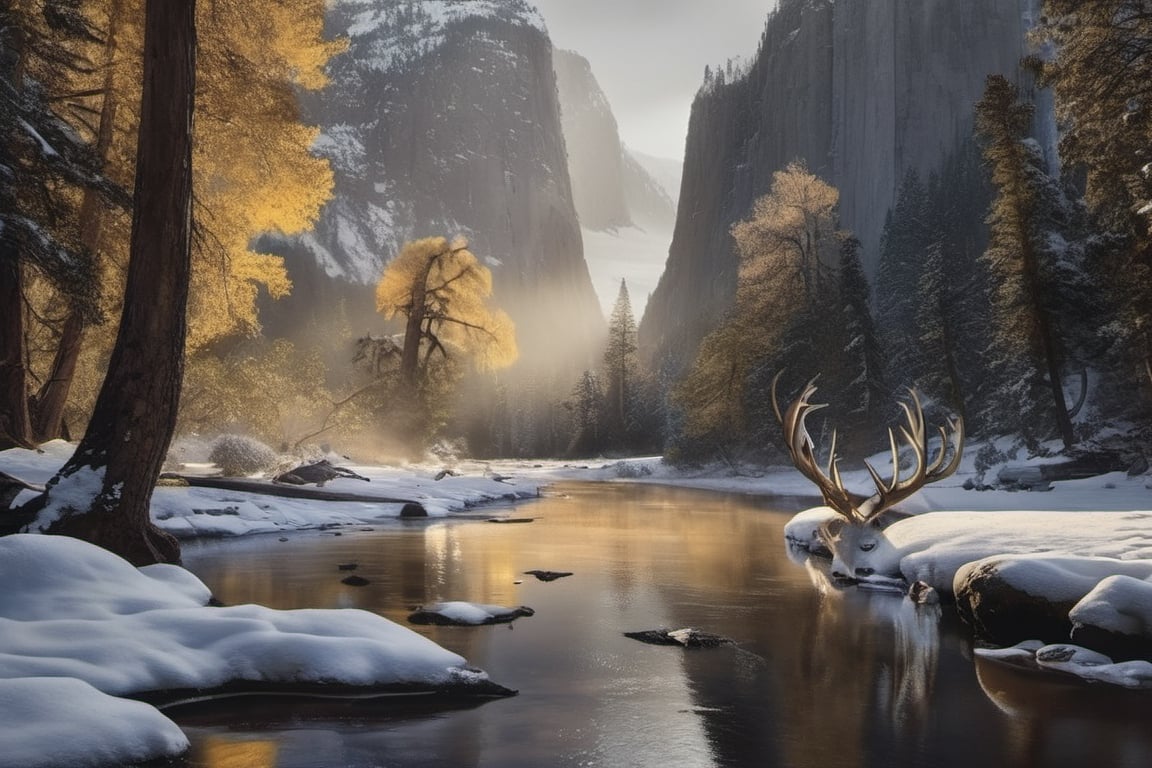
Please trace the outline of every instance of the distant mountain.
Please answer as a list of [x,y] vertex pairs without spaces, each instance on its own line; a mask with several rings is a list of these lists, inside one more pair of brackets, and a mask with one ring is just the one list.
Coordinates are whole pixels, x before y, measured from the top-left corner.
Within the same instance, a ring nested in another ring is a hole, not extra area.
[[553,55],[575,204],[583,232],[585,257],[603,308],[607,311],[615,300],[621,279],[627,279],[638,312],[655,284],[667,255],[675,214],[674,203],[664,187],[621,142],[615,117],[588,61],[577,53],[556,49]]
[[683,172],[683,161],[681,160],[650,155],[629,148],[625,148],[627,152],[643,167],[652,178],[656,180],[675,205],[680,193],[681,180]]
[[582,227],[596,231],[636,225],[646,228],[671,230],[675,214],[672,198],[665,189],[621,142],[616,121],[606,96],[597,81],[587,60],[575,52],[556,49],[553,54],[575,203]]
[[350,47],[329,64],[330,86],[303,103],[304,119],[322,127],[315,151],[330,159],[336,175],[335,194],[312,232],[294,238],[265,238],[265,245],[285,255],[295,286],[293,299],[269,305],[265,317],[269,332],[292,334],[306,325],[324,324],[324,314],[341,311],[341,321],[361,334],[380,321],[374,314],[371,288],[404,241],[422,236],[466,234],[475,253],[493,270],[495,299],[516,321],[523,372],[554,370],[554,349],[568,349],[576,367],[597,348],[604,325],[582,253],[581,234],[572,196],[549,40],[541,16],[524,0],[329,0],[326,23],[327,35],[346,38]]
[[640,325],[640,342],[646,356],[680,368],[690,362],[702,337],[713,328],[734,297],[738,264],[730,234],[731,224],[746,217],[754,200],[770,191],[773,173],[797,158],[841,192],[841,222],[862,240],[867,269],[874,270],[884,218],[904,173],[915,168],[926,179],[948,152],[972,133],[974,104],[981,96],[988,73],[1003,73],[1016,79],[1021,57],[1028,51],[1026,35],[1039,11],[1040,0],[917,0],[873,0],[851,3],[828,0],[783,0],[769,17],[756,58],[732,78],[719,71],[701,89],[692,107],[676,225],[667,265]]

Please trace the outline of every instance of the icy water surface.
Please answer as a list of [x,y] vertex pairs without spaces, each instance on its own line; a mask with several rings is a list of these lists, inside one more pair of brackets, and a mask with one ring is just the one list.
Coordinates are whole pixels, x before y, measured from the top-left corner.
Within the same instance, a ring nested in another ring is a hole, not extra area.
[[[174,716],[194,741],[189,765],[199,768],[484,767],[488,768],[770,766],[793,768],[983,768],[1142,767],[1152,765],[1152,707],[1149,699],[1058,685],[973,663],[964,628],[946,610],[918,608],[896,596],[855,591],[822,593],[806,565],[789,559],[781,528],[798,505],[651,486],[582,484],[558,488],[556,497],[484,513],[536,518],[532,523],[495,525],[478,520],[400,521],[366,530],[320,533],[185,545],[185,562],[227,603],[257,602],[278,608],[354,607],[377,612],[403,624],[412,606],[446,600],[533,607],[537,614],[508,625],[463,628],[423,626],[413,628],[466,658],[520,695],[450,712],[422,712],[420,706],[237,700]],[[738,646],[693,650],[646,645],[623,636],[624,631],[689,626],[731,637]],[[355,562],[370,585],[344,586],[339,564]],[[574,572],[569,578],[544,583],[522,573],[533,568]]]

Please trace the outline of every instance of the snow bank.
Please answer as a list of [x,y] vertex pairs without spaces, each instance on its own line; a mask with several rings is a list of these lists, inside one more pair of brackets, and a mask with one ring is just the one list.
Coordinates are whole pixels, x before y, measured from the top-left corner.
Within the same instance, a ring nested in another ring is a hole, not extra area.
[[[902,576],[908,583],[925,582],[941,592],[951,594],[957,571],[968,563],[999,555],[1046,553],[1131,560],[1152,560],[1152,512],[1054,511],[1008,510],[993,512],[931,512],[899,520],[881,531],[875,530],[864,543],[871,550],[838,553],[849,564],[851,576],[857,568],[870,569],[879,577]],[[827,507],[816,507],[796,514],[785,527],[785,537],[792,543],[813,552],[826,548],[819,531],[823,524],[842,519]]]
[[156,700],[210,694],[221,687],[344,692],[344,685],[377,692],[446,690],[487,696],[500,691],[483,672],[468,667],[463,659],[410,630],[374,614],[353,609],[278,611],[254,605],[207,607],[211,592],[192,574],[175,566],[160,565],[137,569],[108,551],[72,538],[19,533],[0,538],[0,700],[0,766],[126,764],[179,753],[188,746],[176,726],[147,705],[111,697],[157,694]]
[[357,610],[312,610],[278,611],[258,606],[204,607],[210,592],[189,573],[176,577],[177,568],[140,571],[104,550],[71,538],[26,534],[0,538],[0,581],[6,588],[0,599],[0,677],[65,676],[84,680],[103,692],[122,695],[177,689],[208,689],[239,681],[292,685],[300,683],[360,686],[418,685],[434,688],[480,681],[486,676],[466,668],[464,660],[410,630],[374,614]]
[[1152,690],[1152,663],[1145,661],[1131,661],[1115,663],[1105,655],[1070,644],[1044,644],[1039,641],[1025,641],[1009,648],[987,649],[975,649],[976,656],[985,660],[1025,667],[1030,667],[1068,674],[1093,683],[1105,683],[1131,689]]
[[0,768],[48,768],[120,765],[179,755],[189,749],[189,742],[178,726],[148,704],[107,696],[83,681],[67,678],[17,678],[0,680],[0,745]]
[[[230,536],[358,525],[400,517],[402,503],[322,502],[208,488],[160,486],[154,490],[151,511],[156,525],[180,538]],[[334,456],[334,460],[369,478],[371,483],[342,479],[329,482],[324,489],[418,501],[430,516],[445,516],[488,502],[537,498],[541,485],[551,479],[547,472],[525,464],[504,464],[497,473],[484,463],[459,464],[457,474],[434,479],[444,467],[435,463],[392,467],[353,464]],[[0,470],[30,482],[42,484],[50,480],[71,455],[75,446],[61,440],[43,444],[40,451],[13,449],[0,452]],[[78,478],[73,481],[76,493],[70,498],[62,485],[54,489],[53,502],[79,497],[99,487],[99,478],[92,473],[88,484],[81,489]],[[218,471],[200,455],[189,455],[185,474],[212,475]],[[21,504],[35,494],[25,491],[16,501]],[[521,472],[532,469],[538,477],[521,477]]]

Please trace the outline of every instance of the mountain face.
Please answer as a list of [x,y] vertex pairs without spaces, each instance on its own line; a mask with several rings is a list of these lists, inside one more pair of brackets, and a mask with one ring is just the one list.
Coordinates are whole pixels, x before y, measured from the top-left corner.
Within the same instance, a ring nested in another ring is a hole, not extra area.
[[306,121],[322,127],[315,149],[330,160],[336,176],[335,192],[312,233],[288,239],[266,238],[264,245],[286,256],[296,300],[269,306],[265,325],[271,333],[289,333],[303,322],[323,323],[322,314],[340,305],[356,333],[378,327],[371,290],[404,241],[432,235],[467,235],[473,252],[493,271],[495,300],[515,320],[523,370],[549,369],[554,361],[543,362],[544,351],[563,347],[576,358],[603,334],[603,323],[582,253],[581,234],[572,198],[549,42],[540,14],[522,0],[331,0],[325,25],[329,36],[347,38],[349,48],[329,63],[330,86],[302,105]]
[[587,60],[574,52],[556,49],[552,54],[561,105],[563,127],[567,146],[574,199],[581,224],[586,229],[597,231],[633,226],[645,229],[672,230],[675,214],[674,206],[667,192],[621,142],[616,122],[606,97],[596,79]]
[[1027,53],[1026,34],[1038,12],[1039,0],[874,0],[852,3],[829,0],[783,0],[767,23],[758,55],[746,71],[726,80],[721,74],[705,83],[693,104],[675,232],[666,268],[640,325],[640,343],[650,359],[669,362],[674,370],[690,363],[699,342],[731,304],[735,290],[738,262],[729,232],[731,224],[746,217],[754,200],[770,191],[773,173],[797,158],[841,192],[841,223],[862,240],[866,267],[874,272],[884,218],[906,171],[916,169],[924,179],[938,166],[946,153],[972,132],[974,103],[981,97],[987,74],[1000,73],[1016,79],[1021,57]]
[[[666,189],[621,142],[612,110],[587,61],[576,53],[555,49],[553,55],[575,204],[583,232],[584,254],[605,315],[611,312],[622,279],[629,284],[631,295],[643,302],[654,287],[668,253],[676,208]],[[642,303],[633,310],[643,310]]]

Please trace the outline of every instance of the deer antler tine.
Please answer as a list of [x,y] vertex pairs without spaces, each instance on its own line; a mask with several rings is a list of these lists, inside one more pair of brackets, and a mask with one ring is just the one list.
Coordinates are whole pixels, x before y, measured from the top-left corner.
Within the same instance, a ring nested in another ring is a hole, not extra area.
[[888,433],[889,438],[893,469],[892,474],[892,486],[888,487],[885,483],[878,486],[878,490],[882,492],[889,492],[894,489],[898,481],[899,475],[899,452],[897,443],[894,432],[890,427]]
[[[772,391],[773,409],[784,430],[790,455],[798,470],[818,487],[827,505],[843,516],[856,523],[865,523],[915,493],[926,484],[950,475],[956,471],[961,463],[964,439],[963,421],[959,418],[948,419],[945,426],[934,427],[942,439],[939,454],[931,455],[926,435],[926,422],[919,394],[909,387],[909,402],[899,402],[906,423],[887,430],[893,466],[891,480],[887,482],[869,462],[863,462],[877,491],[866,499],[844,488],[837,458],[838,431],[833,430],[831,448],[825,470],[817,460],[814,443],[806,427],[806,416],[828,404],[813,404],[808,401],[816,391],[815,377],[807,383],[796,400],[791,403],[785,413],[781,413],[777,396],[779,373],[773,378]],[[900,462],[901,443],[905,443],[914,454],[915,465],[908,477],[901,477]],[[950,446],[953,452],[949,460],[948,452]]]
[[784,421],[778,402],[777,395],[777,389],[779,380],[783,373],[783,369],[774,375],[771,385],[771,399],[774,413],[779,423],[783,425]]
[[868,461],[864,461],[866,469],[869,473],[878,492],[884,492],[886,489],[886,484],[881,476]]
[[828,467],[827,474],[832,475],[836,470],[836,453],[837,431],[834,427],[832,434],[830,450],[828,458]]

